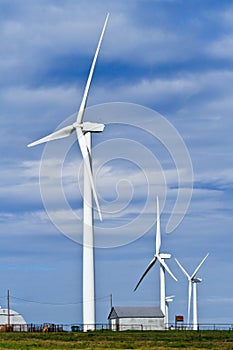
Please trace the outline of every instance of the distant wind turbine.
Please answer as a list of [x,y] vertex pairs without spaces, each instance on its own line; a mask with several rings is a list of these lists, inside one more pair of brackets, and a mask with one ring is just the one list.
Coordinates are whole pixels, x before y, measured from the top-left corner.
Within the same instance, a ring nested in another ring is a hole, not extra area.
[[165,269],[175,281],[177,281],[176,277],[173,274],[167,265],[164,260],[170,258],[171,254],[160,253],[161,242],[160,221],[160,220],[159,200],[157,196],[157,219],[156,240],[156,246],[154,258],[151,261],[140,279],[135,288],[134,291],[136,291],[136,290],[146,275],[156,262],[158,260],[160,264],[160,307],[165,317],[165,319],[164,321],[166,325],[166,307],[165,286]]
[[196,275],[202,265],[207,258],[209,254],[210,253],[208,253],[197,267],[191,276],[190,276],[181,264],[175,257],[175,259],[180,268],[188,280],[188,313],[187,322],[189,326],[190,320],[190,311],[192,294],[193,292],[193,330],[197,330],[198,329],[198,325],[197,306],[197,283],[203,282],[201,278],[197,278]]
[[169,296],[165,297],[166,313],[165,312],[166,322],[165,320],[166,327],[168,327],[169,319],[169,303],[173,302],[173,300],[175,296],[173,295],[171,296]]
[[95,291],[94,268],[94,246],[93,219],[92,196],[93,195],[96,205],[100,220],[102,220],[100,208],[94,183],[91,165],[91,134],[97,132],[102,132],[105,126],[103,124],[88,122],[83,122],[89,91],[96,63],[107,24],[109,15],[107,14],[97,47],[90,70],[89,75],[87,80],[79,110],[77,114],[76,122],[59,130],[28,145],[28,148],[42,143],[67,137],[76,131],[77,138],[84,161],[84,181],[83,214],[83,318],[84,330],[94,329],[95,325]]

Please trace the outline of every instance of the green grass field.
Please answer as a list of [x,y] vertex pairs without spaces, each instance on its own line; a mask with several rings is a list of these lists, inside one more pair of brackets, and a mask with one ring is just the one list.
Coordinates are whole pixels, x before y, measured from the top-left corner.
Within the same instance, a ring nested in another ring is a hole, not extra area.
[[49,349],[93,349],[97,350],[104,349],[157,349],[210,349],[233,350],[233,331],[201,331],[197,332],[193,331],[155,331],[141,332],[137,331],[131,332],[124,332],[98,331],[85,333],[79,332],[74,333],[70,332],[50,333],[0,333],[0,349]]

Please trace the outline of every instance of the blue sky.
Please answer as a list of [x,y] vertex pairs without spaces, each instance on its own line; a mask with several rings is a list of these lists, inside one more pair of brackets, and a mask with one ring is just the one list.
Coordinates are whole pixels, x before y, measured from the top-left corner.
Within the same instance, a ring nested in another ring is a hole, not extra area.
[[[156,194],[162,195],[164,207],[161,218],[162,238],[162,249],[177,257],[191,274],[206,253],[211,253],[199,272],[204,281],[199,286],[199,322],[204,323],[232,323],[232,210],[232,184],[233,166],[232,162],[233,26],[233,7],[231,1],[148,1],[144,0],[88,2],[84,1],[27,1],[0,0],[1,57],[0,62],[0,113],[1,119],[0,140],[1,154],[0,211],[0,305],[6,306],[7,288],[12,292],[11,307],[22,313],[27,322],[43,322],[70,323],[82,321],[82,246],[66,237],[51,223],[43,205],[40,193],[40,162],[45,146],[27,149],[28,143],[49,133],[77,111],[87,75],[106,13],[111,13],[90,92],[88,106],[106,103],[114,107],[116,102],[137,104],[156,111],[175,127],[186,145],[192,161],[194,178],[192,201],[183,221],[171,234],[166,234],[166,226],[176,199],[177,175],[170,154],[163,146],[140,130],[127,127],[112,114],[108,118],[105,107],[90,109],[90,113],[100,111],[95,120],[108,124],[104,133],[92,137],[95,148],[94,164],[99,172],[96,178],[101,204],[105,211],[103,224],[96,223],[96,229],[119,227],[119,236],[124,222],[128,223],[140,213],[139,235],[134,234],[137,228],[132,226],[131,234],[117,246],[109,242],[95,251],[96,268],[97,322],[106,322],[109,309],[109,294],[113,294],[114,305],[159,305],[159,269],[156,265],[144,280],[137,292],[133,293],[134,287],[154,253],[155,231],[154,223]],[[81,216],[82,202],[82,186],[77,186],[77,169],[82,184],[80,151],[73,146],[63,166],[63,186],[70,206]],[[187,314],[187,282],[172,258],[169,265],[179,280],[177,284],[167,276],[167,294],[176,296],[170,308],[170,323],[176,314]],[[48,182],[48,195],[55,210],[67,230],[76,231],[76,226],[71,225],[65,209],[57,199],[56,180],[53,173]],[[138,157],[139,165],[132,159],[134,141],[150,150],[145,158]],[[128,115],[124,123],[136,126],[142,122],[138,116]],[[149,180],[152,187],[149,205],[142,215]],[[56,143],[57,154],[53,158],[55,169],[65,143]],[[160,166],[166,179],[167,187],[162,186],[163,177],[159,177]],[[77,224],[77,234],[81,236],[81,221]],[[124,153],[127,159],[116,159]],[[140,169],[141,164],[146,175]],[[114,187],[120,182],[119,188]]]

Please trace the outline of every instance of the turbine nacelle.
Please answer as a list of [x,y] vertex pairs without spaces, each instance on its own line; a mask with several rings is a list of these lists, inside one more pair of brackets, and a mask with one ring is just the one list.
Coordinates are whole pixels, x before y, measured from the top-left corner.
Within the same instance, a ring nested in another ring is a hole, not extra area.
[[198,283],[202,282],[202,278],[194,278],[190,281],[192,281],[192,283]]
[[84,133],[85,132],[92,132],[96,133],[99,132],[103,132],[103,131],[105,127],[105,125],[100,123],[85,122],[81,124],[80,125],[76,123],[72,125],[75,127],[76,127],[76,125],[81,127]]
[[159,254],[161,259],[170,259],[171,258],[171,254],[167,253],[161,253]]
[[165,297],[165,302],[168,303],[173,302],[175,296],[173,295],[171,296],[169,296]]

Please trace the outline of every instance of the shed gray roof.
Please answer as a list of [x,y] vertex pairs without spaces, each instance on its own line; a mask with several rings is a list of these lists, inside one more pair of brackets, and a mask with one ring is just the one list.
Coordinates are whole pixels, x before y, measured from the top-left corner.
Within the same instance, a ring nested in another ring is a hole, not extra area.
[[159,318],[163,318],[164,316],[160,308],[161,307],[155,306],[117,306],[116,307],[112,307],[111,311],[108,317],[108,319],[119,318],[138,317],[143,318],[155,318],[153,317]]

